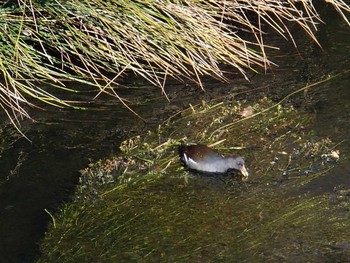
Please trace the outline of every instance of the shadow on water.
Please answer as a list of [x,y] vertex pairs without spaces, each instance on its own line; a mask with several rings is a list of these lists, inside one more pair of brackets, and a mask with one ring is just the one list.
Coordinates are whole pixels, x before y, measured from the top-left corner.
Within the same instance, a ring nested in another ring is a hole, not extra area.
[[45,230],[49,217],[43,210],[54,211],[63,202],[68,200],[75,187],[78,179],[79,171],[89,163],[90,159],[97,159],[103,156],[107,156],[119,149],[115,146],[121,141],[123,134],[117,127],[95,115],[96,119],[92,119],[89,113],[83,113],[70,110],[61,111],[46,113],[51,115],[51,120],[46,118],[44,114],[35,116],[39,123],[23,125],[26,135],[31,139],[32,143],[23,138],[19,138],[12,126],[2,126],[1,136],[8,141],[2,143],[0,166],[0,205],[1,209],[0,226],[1,237],[0,242],[1,254],[1,262],[31,262],[38,252],[37,243]]
[[[23,127],[27,135],[34,142],[30,143],[21,137],[9,126],[3,125],[1,129],[0,168],[0,262],[32,262],[38,253],[37,243],[42,236],[50,219],[44,208],[51,212],[70,197],[77,182],[78,172],[90,162],[117,152],[120,141],[130,134],[130,130],[140,133],[145,125],[127,111],[117,112],[115,106],[103,106],[102,102],[100,106],[90,111],[80,112],[68,110],[41,112],[33,112],[32,116],[40,122],[34,124],[24,123]],[[303,42],[300,46],[302,61],[290,45],[288,58],[281,59],[279,68],[271,75],[254,78],[251,84],[241,84],[245,86],[265,87],[262,94],[267,92],[278,100],[308,82],[316,81],[324,76],[347,70],[349,63],[348,55],[350,36],[348,27],[337,19],[329,18],[326,26],[322,26],[319,36],[326,53],[320,50],[313,42]],[[332,177],[327,176],[321,177],[305,187],[302,191],[331,191],[339,185],[349,185],[350,164],[346,156],[350,153],[348,137],[349,131],[350,103],[349,79],[348,74],[304,94],[293,101],[315,113],[315,130],[320,136],[329,137],[334,141],[347,140],[340,145],[342,160],[336,168],[331,171]],[[138,111],[145,113],[144,117],[151,119],[154,125],[163,116],[179,109],[191,99],[187,92],[181,95],[170,92],[176,99],[164,109],[166,103],[164,98],[155,103],[152,98],[159,97],[159,89],[152,93],[145,89],[144,93],[149,99],[149,105],[139,106]],[[215,84],[208,84],[206,96],[214,96],[231,92],[232,87],[217,88]],[[232,86],[239,85],[236,81]],[[179,91],[179,86],[173,88]],[[197,91],[189,90],[192,94]],[[242,79],[239,83],[245,83]]]

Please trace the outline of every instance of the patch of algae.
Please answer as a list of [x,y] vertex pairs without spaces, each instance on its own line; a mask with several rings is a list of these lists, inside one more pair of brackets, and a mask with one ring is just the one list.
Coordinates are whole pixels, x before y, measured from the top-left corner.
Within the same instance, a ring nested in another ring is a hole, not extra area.
[[[339,157],[330,139],[318,138],[308,128],[313,116],[298,111],[290,106],[276,106],[269,100],[263,99],[255,104],[228,100],[217,103],[205,102],[177,114],[161,125],[157,131],[134,137],[122,143],[121,148],[125,155],[93,164],[82,172],[81,181],[77,189],[75,200],[64,207],[55,215],[41,246],[42,255],[38,262],[225,262],[277,261],[298,262],[337,261],[349,258],[349,203],[347,189],[338,189],[333,193],[315,194],[303,193],[301,188],[321,176],[331,176],[329,172]],[[216,177],[193,175],[186,172],[180,165],[176,147],[181,140],[215,145],[218,150],[225,154],[235,153],[245,157],[250,176],[247,182],[242,182],[235,177]]]

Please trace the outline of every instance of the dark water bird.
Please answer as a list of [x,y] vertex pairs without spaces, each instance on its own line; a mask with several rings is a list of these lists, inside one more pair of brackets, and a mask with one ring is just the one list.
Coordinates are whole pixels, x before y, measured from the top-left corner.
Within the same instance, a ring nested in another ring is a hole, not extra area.
[[179,153],[181,160],[186,168],[200,172],[205,173],[212,173],[223,174],[228,172],[231,170],[237,170],[241,172],[243,176],[247,177],[248,175],[243,158],[238,156],[224,156],[219,153],[215,150],[205,145],[200,144],[194,145],[186,145],[182,143],[179,147]]

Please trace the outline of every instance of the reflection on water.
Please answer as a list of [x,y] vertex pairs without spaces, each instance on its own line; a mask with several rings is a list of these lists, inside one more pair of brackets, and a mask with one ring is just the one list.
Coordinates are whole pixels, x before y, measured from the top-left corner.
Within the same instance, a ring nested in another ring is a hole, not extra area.
[[[27,135],[34,142],[30,143],[19,137],[11,127],[4,125],[1,131],[0,170],[0,234],[0,262],[31,262],[38,252],[36,244],[45,230],[46,224],[50,219],[43,209],[54,211],[63,202],[68,199],[74,188],[79,170],[86,166],[89,161],[115,153],[125,131],[133,129],[137,132],[141,131],[143,123],[126,111],[116,113],[116,106],[107,107],[103,106],[93,111],[80,112],[69,110],[33,113],[35,118],[41,122],[34,124],[23,124]],[[273,76],[262,77],[268,84],[253,82],[254,86],[264,85],[271,90],[281,88],[287,93],[303,86],[306,82],[319,80],[328,74],[347,70],[349,63],[348,53],[350,36],[348,28],[342,23],[329,23],[340,20],[330,19],[327,26],[323,27],[319,34],[321,42],[324,46],[326,54],[309,42],[302,43],[300,48],[302,60],[296,55],[295,50],[289,47],[291,56],[283,62],[279,62],[280,67]],[[350,105],[349,74],[345,74],[342,78],[337,79],[309,91],[304,98],[309,108],[316,113],[315,131],[321,136],[331,137],[334,142],[341,141],[348,138],[349,130]],[[332,190],[335,185],[349,185],[349,162],[345,159],[331,172],[335,174],[330,182],[328,177],[323,177],[307,190],[314,191],[320,188],[324,191]],[[152,118],[155,123],[159,115],[164,114],[160,110],[165,104],[163,99],[161,104],[157,104],[156,111],[154,101],[149,102],[152,106],[147,105],[139,108],[139,112],[148,112],[145,117]],[[342,160],[349,154],[349,140],[340,145]],[[149,98],[159,97],[159,90],[151,95],[147,94]],[[230,92],[224,88],[221,93]],[[209,87],[206,92],[212,92]]]

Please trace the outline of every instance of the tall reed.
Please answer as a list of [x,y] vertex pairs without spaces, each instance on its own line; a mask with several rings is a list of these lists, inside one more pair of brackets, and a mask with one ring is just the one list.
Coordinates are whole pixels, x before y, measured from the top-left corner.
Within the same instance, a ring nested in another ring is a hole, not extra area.
[[[150,83],[161,88],[165,96],[164,86],[168,77],[181,81],[192,80],[202,87],[201,78],[206,75],[225,81],[227,80],[222,65],[229,66],[235,69],[247,78],[247,72],[269,67],[272,62],[268,59],[266,50],[273,47],[265,45],[267,36],[265,32],[268,26],[296,45],[289,29],[291,25],[296,24],[300,27],[317,43],[314,33],[318,24],[322,21],[311,0],[279,1],[275,0],[255,1],[246,0],[190,1],[173,1],[161,0],[153,1],[129,0],[93,1],[79,0],[39,2],[28,0],[18,2],[18,6],[2,7],[0,14],[0,37],[1,41],[0,64],[1,73],[0,92],[0,105],[14,125],[19,128],[21,118],[30,118],[25,106],[34,107],[39,101],[60,107],[72,106],[77,104],[64,98],[56,96],[51,87],[70,92],[81,92],[68,86],[68,82],[73,81],[95,87],[97,96],[103,92],[119,99],[122,104],[130,109],[126,101],[118,95],[118,87],[121,79],[131,72],[142,77]],[[346,14],[350,11],[350,7],[342,0],[326,0],[326,4],[334,7],[350,26]]]

